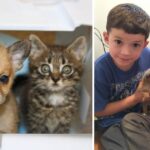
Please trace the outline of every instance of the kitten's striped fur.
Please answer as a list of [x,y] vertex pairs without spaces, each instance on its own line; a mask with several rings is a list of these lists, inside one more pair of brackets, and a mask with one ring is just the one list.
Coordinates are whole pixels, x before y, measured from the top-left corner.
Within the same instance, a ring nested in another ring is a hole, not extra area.
[[77,105],[79,100],[79,93],[77,89],[77,85],[81,77],[83,69],[82,63],[86,48],[86,42],[85,37],[80,37],[74,41],[71,45],[66,47],[64,46],[53,46],[47,47],[36,35],[31,35],[30,38],[32,44],[31,52],[29,60],[30,64],[30,79],[27,90],[27,98],[25,101],[26,111],[27,127],[29,133],[65,133],[69,132],[71,122],[74,116],[77,109]]

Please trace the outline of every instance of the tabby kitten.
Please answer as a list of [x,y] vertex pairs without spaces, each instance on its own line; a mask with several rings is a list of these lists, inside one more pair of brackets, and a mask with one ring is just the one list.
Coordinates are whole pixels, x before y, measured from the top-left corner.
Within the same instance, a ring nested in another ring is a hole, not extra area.
[[86,50],[86,39],[82,36],[78,38],[70,45],[66,47],[64,46],[46,46],[38,37],[34,35],[30,35],[29,40],[30,38],[31,44],[31,52],[29,58],[29,64],[30,72],[28,86],[26,90],[26,100],[24,101],[24,105],[26,109],[24,113],[26,114],[27,130],[30,133],[68,133],[69,131],[71,122],[77,110],[77,105],[79,101],[79,92],[77,86],[81,77],[83,70],[83,58],[85,54]]

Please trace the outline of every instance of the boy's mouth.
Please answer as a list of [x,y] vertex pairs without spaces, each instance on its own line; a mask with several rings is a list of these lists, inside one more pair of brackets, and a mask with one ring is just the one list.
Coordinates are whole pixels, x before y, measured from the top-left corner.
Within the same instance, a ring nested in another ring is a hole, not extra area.
[[130,58],[118,58],[122,61],[127,62],[131,60]]

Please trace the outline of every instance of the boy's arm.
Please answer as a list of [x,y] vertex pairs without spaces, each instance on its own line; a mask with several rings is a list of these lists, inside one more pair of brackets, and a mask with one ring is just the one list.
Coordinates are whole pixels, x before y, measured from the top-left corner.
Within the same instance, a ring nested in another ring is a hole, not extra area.
[[116,113],[120,112],[130,107],[132,107],[139,103],[141,103],[145,102],[150,101],[150,93],[148,92],[139,91],[140,84],[139,86],[134,94],[132,94],[132,95],[125,98],[124,99],[109,103],[108,103],[104,109],[100,111],[95,113],[95,114],[97,117],[100,116],[105,116],[112,115]]
[[113,102],[107,104],[105,108],[101,111],[95,113],[95,114],[97,117],[100,116],[105,116],[112,115],[116,113],[120,112],[126,109],[127,108],[131,107],[137,104],[138,102],[136,99],[134,94],[132,95],[127,97],[121,100],[120,100]]

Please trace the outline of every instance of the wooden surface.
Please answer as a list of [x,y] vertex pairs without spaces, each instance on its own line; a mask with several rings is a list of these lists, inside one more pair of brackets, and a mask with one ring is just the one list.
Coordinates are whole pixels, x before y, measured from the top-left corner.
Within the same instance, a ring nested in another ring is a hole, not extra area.
[[38,36],[45,44],[54,44],[55,40],[56,33],[54,32],[40,31],[1,31],[1,33],[3,33],[13,36],[17,38],[22,39],[29,38],[27,37],[31,34],[34,34]]
[[101,150],[100,139],[100,137],[98,133],[95,133],[94,146],[94,150]]

